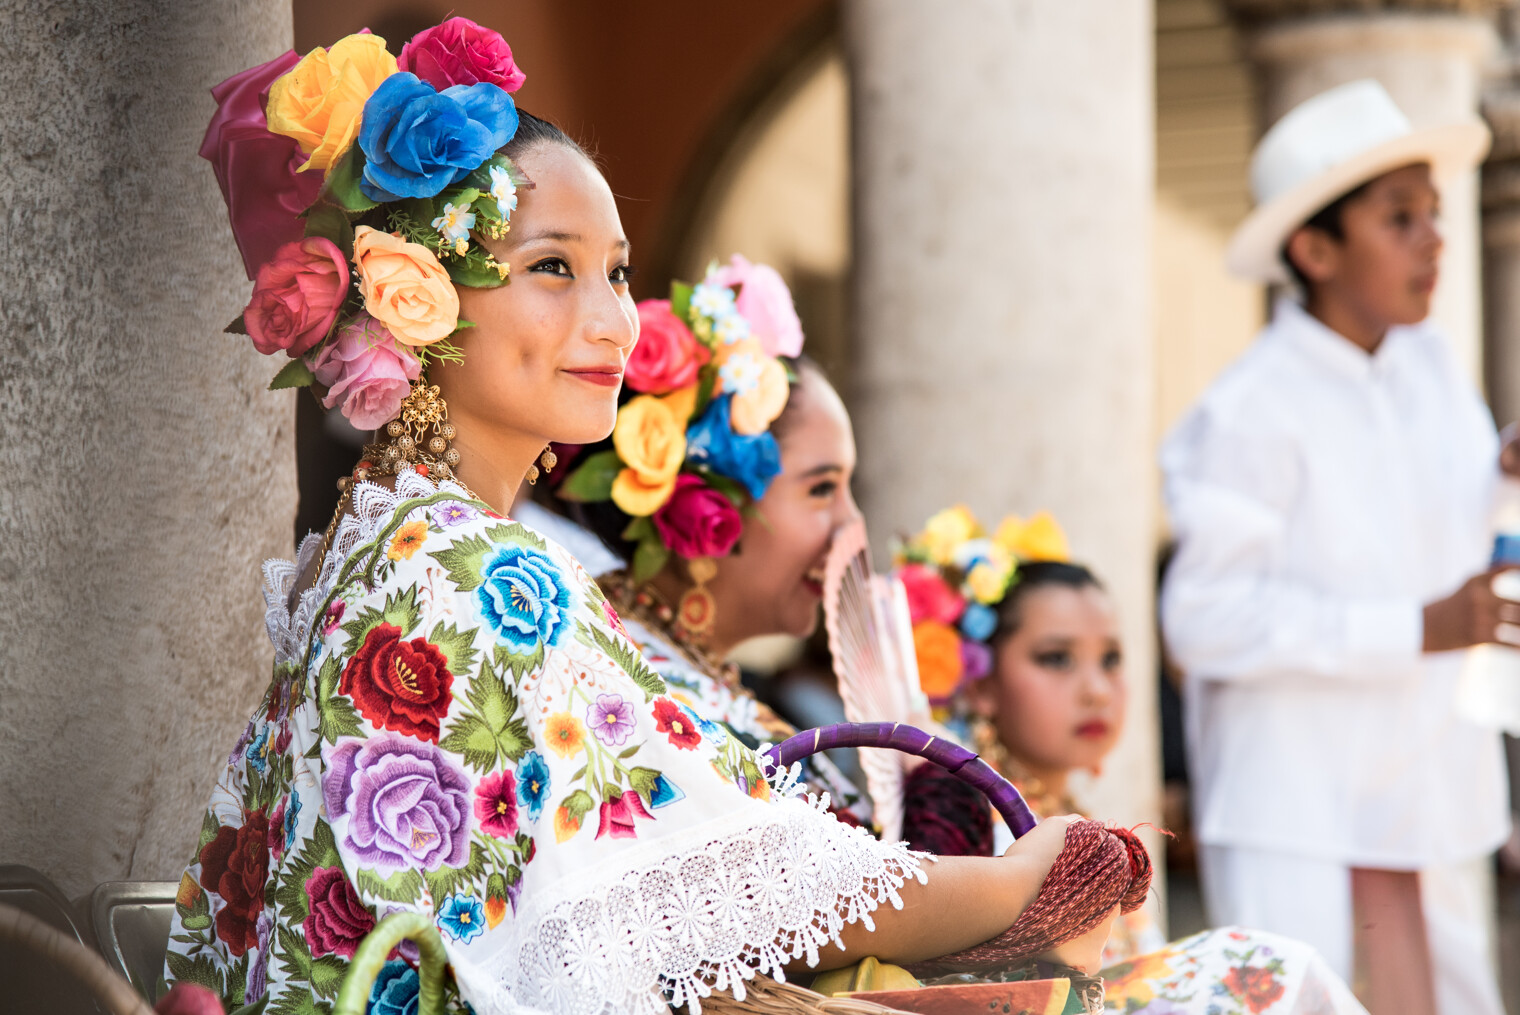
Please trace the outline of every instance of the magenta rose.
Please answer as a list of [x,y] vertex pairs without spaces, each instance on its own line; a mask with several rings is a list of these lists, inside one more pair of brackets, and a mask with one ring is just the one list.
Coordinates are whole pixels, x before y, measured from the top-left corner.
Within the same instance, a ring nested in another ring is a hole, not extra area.
[[328,770],[323,783],[324,801],[334,829],[343,828],[342,843],[360,865],[376,867],[386,874],[407,868],[435,871],[442,867],[461,867],[468,861],[472,803],[471,785],[467,776],[435,745],[399,734],[381,733],[367,740],[343,739],[330,753]]
[[341,867],[316,867],[305,886],[309,901],[309,913],[301,926],[313,956],[336,954],[345,958],[352,958],[359,944],[375,925],[374,916],[363,904]]
[[348,292],[350,275],[347,260],[335,244],[323,237],[308,237],[282,245],[259,270],[251,299],[243,314],[244,326],[259,352],[268,355],[283,350],[293,359],[310,350],[326,337]]
[[666,546],[686,559],[727,556],[740,537],[743,525],[739,511],[726,496],[709,486],[700,478],[687,472],[677,476],[674,489],[669,499],[653,516],[653,522]]
[[316,358],[311,367],[318,381],[328,389],[323,404],[329,409],[341,404],[343,415],[360,430],[374,430],[396,417],[413,381],[420,376],[421,365],[414,354],[394,339],[385,327],[362,311],[354,321],[340,329],[336,337]]
[[630,388],[643,393],[662,394],[689,386],[696,381],[699,369],[711,358],[710,350],[698,341],[683,321],[672,313],[669,300],[650,299],[638,303],[640,327],[639,338],[626,364],[625,379]]
[[933,620],[948,624],[954,624],[965,610],[965,600],[949,586],[935,569],[919,564],[908,564],[899,569],[898,576],[904,587],[911,621],[915,624],[925,620]]
[[805,337],[789,291],[780,274],[768,265],[751,263],[741,255],[733,254],[730,265],[721,268],[707,279],[708,283],[726,287],[741,286],[736,301],[736,310],[748,322],[753,336],[757,338],[768,356],[797,357],[801,352]]
[[293,50],[275,59],[232,76],[211,90],[218,107],[207,129],[198,154],[210,161],[227,206],[231,227],[249,279],[254,279],[260,266],[270,259],[282,244],[302,238],[305,227],[298,216],[316,200],[323,182],[320,174],[295,172],[304,159],[296,140],[269,132],[265,112],[269,85],[300,61]]
[[466,18],[456,16],[419,33],[403,46],[397,61],[399,70],[411,73],[441,91],[453,85],[495,84],[508,93],[516,92],[525,82],[525,75],[516,65],[510,47],[499,33],[481,26]]

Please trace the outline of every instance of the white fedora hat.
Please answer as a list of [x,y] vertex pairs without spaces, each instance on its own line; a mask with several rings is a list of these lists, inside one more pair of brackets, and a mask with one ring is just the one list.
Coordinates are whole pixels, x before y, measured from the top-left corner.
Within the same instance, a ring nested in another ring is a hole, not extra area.
[[1416,129],[1379,83],[1367,78],[1339,86],[1308,99],[1284,115],[1262,138],[1252,156],[1250,178],[1256,206],[1232,236],[1226,255],[1227,268],[1236,275],[1264,282],[1287,282],[1290,276],[1279,255],[1293,231],[1331,202],[1375,177],[1409,164],[1427,162],[1438,185],[1474,168],[1487,152],[1490,141],[1489,129],[1478,119]]

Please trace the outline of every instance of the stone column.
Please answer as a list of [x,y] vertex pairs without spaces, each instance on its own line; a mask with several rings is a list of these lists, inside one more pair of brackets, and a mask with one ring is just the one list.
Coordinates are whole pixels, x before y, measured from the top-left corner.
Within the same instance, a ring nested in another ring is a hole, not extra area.
[[907,0],[847,0],[843,11],[853,90],[856,374],[851,392],[860,448],[859,493],[878,545],[915,528],[937,508],[963,501],[990,523],[1007,513],[1051,509],[1067,528],[1076,555],[1093,566],[1113,591],[1123,620],[1130,689],[1130,720],[1105,777],[1082,797],[1096,814],[1128,824],[1158,818],[1159,796],[1153,609],[1155,551],[1151,239],[1154,165],[1152,4],[1147,0],[970,0],[946,5]]
[[[1227,4],[1250,30],[1248,50],[1261,80],[1263,130],[1300,102],[1335,85],[1362,78],[1376,78],[1416,125],[1438,124],[1477,114],[1482,66],[1496,50],[1497,38],[1487,14],[1506,0],[1229,0]],[[1446,241],[1440,282],[1431,313],[1477,381],[1482,375],[1482,317],[1477,173],[1449,185],[1443,196],[1443,229]]]
[[1520,417],[1520,84],[1511,82],[1485,96],[1484,113],[1494,133],[1494,148],[1482,170],[1483,293],[1485,314],[1484,371],[1489,402],[1500,426]]
[[175,879],[196,841],[201,806],[268,677],[270,650],[263,634],[257,568],[265,557],[290,554],[295,493],[292,395],[263,390],[277,364],[222,331],[249,293],[212,172],[195,153],[214,105],[207,90],[228,75],[291,47],[291,5],[271,0],[186,5],[155,0],[53,4],[0,0],[0,393],[0,784],[0,863],[32,864],[76,896],[103,879]]

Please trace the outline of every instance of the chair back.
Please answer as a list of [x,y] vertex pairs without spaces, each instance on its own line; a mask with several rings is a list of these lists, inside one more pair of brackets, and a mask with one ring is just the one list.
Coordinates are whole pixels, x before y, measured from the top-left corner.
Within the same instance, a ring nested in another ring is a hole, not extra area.
[[100,951],[108,963],[150,1001],[154,999],[163,973],[169,935],[175,910],[176,882],[124,881],[101,883],[91,895],[88,906],[92,930]]

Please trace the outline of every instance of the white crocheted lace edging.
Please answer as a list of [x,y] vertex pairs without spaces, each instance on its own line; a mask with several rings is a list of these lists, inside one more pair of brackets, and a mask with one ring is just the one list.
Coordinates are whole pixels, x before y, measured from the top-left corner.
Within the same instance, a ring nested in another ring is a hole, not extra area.
[[267,560],[262,567],[266,630],[275,650],[275,664],[299,665],[304,662],[310,632],[342,566],[355,549],[374,538],[405,501],[449,491],[469,500],[469,493],[450,480],[436,484],[412,471],[398,474],[393,490],[369,481],[355,484],[349,513],[341,517],[312,587],[297,591],[296,584],[322,546],[323,534],[312,532],[302,539],[295,561],[279,558]]
[[910,877],[926,883],[920,855],[900,843],[881,843],[863,829],[844,824],[821,810],[822,800],[779,799],[760,809],[741,809],[701,827],[698,834],[626,845],[612,871],[603,863],[565,890],[542,894],[516,915],[518,930],[493,957],[450,955],[462,994],[479,1015],[517,1015],[540,1011],[578,1015],[607,1015],[630,1012],[664,1015],[670,1006],[688,1005],[692,1015],[701,1015],[701,999],[726,990],[742,1003],[747,982],[759,972],[784,981],[786,964],[799,958],[814,966],[824,945],[839,944],[844,926],[857,922],[874,931],[872,912],[885,903],[901,909],[900,889]]

